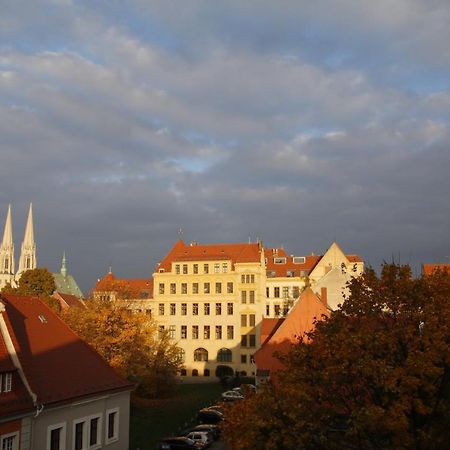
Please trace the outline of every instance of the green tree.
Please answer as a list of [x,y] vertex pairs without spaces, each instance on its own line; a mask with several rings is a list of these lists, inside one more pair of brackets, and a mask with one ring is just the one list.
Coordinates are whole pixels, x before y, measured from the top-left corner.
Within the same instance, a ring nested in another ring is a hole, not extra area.
[[35,268],[37,269],[26,270],[21,276],[18,282],[18,286],[14,288],[8,283],[2,290],[2,292],[17,295],[31,295],[35,296],[48,297],[52,295],[56,288],[53,276],[46,268]]
[[231,450],[274,449],[324,449],[450,449],[450,277],[445,273],[414,279],[408,266],[384,265],[380,277],[371,269],[350,283],[350,294],[340,310],[316,324],[316,329],[307,335],[313,340],[307,345],[301,338],[288,355],[281,356],[287,368],[278,375],[276,385],[269,385],[258,394],[236,407],[231,405],[225,428],[225,433]]
[[166,396],[175,385],[176,373],[182,367],[179,350],[166,332],[159,334],[157,324],[144,313],[132,313],[127,309],[115,305],[111,302],[95,301],[86,301],[86,308],[70,308],[62,313],[62,318],[77,334],[91,345],[103,358],[123,376],[136,384],[136,392],[139,396],[151,398]]

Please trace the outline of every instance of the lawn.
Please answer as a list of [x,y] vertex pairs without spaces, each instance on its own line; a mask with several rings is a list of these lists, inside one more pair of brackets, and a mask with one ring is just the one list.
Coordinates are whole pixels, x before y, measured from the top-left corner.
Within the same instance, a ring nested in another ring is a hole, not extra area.
[[220,383],[212,384],[182,384],[178,385],[174,394],[171,398],[158,400],[139,401],[131,408],[130,427],[130,450],[153,450],[157,449],[160,438],[164,436],[177,435],[182,430],[191,425],[194,421],[198,410],[205,406],[212,405],[218,400],[223,389]]

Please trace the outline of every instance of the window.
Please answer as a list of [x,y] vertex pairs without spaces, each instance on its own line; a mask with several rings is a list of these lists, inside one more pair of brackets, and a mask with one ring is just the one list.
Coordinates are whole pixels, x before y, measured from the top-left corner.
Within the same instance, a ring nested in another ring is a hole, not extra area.
[[182,283],[181,286],[181,294],[187,294],[187,283]]
[[194,264],[193,267],[193,272],[194,274],[198,274],[198,264]]
[[255,292],[256,291],[253,290],[249,291],[249,302],[250,304],[254,304],[255,302]]
[[74,422],[74,433],[73,437],[74,443],[74,447],[73,445],[74,450],[83,450],[87,447],[84,445],[85,433],[85,421],[80,421],[78,422]]
[[249,347],[255,347],[256,345],[256,335],[252,334],[250,334],[249,337]]
[[192,376],[198,376],[198,369],[193,369],[192,372]]
[[194,361],[200,361],[198,362],[206,361],[204,362],[208,361],[208,353],[206,349],[202,348],[199,348],[194,351]]
[[204,264],[203,268],[203,272],[206,274],[210,273],[209,272],[209,266],[208,264]]
[[181,328],[181,339],[187,339],[187,327],[186,325],[182,325]]
[[210,339],[210,327],[209,325],[205,325],[204,328],[204,339]]
[[286,258],[284,257],[277,257],[273,258],[274,265],[275,264],[286,264]]
[[192,328],[192,339],[198,339],[199,335],[199,326],[197,325],[193,325]]
[[247,325],[247,315],[243,314],[241,314],[241,327],[246,327]]
[[305,257],[293,257],[293,263],[296,264],[304,264],[305,262]]
[[183,264],[183,274],[188,274],[188,266],[187,264]]
[[245,278],[245,282],[248,283],[250,283],[250,276],[248,273]]
[[234,339],[234,327],[232,325],[228,325],[227,328],[227,339],[231,340]]
[[231,350],[226,348],[223,348],[219,350],[217,356],[217,361],[220,362],[232,362],[232,354]]
[[204,376],[206,377],[210,376],[210,370],[208,369],[204,369]]
[[101,442],[101,416],[99,415],[97,416],[91,417],[89,421],[89,448],[98,447],[100,446]]
[[165,287],[164,283],[159,283],[159,294],[163,295],[165,291]]
[[295,277],[295,271],[289,270],[288,270],[286,274],[287,274],[287,277]]
[[194,315],[198,315],[199,309],[198,303],[193,303],[192,308],[192,314]]
[[176,294],[176,285],[175,283],[171,283],[170,286],[170,294]]
[[209,294],[210,292],[210,283],[208,282],[209,283],[204,283],[204,292],[205,294]]
[[187,374],[187,373],[186,369],[181,369],[180,371],[180,375],[182,376],[186,376]]
[[233,303],[227,303],[227,314],[229,315],[233,315]]
[[243,273],[241,276],[241,283],[245,283],[245,276]]
[[215,293],[217,294],[221,294],[222,290],[222,286],[220,282],[216,282],[215,285]]
[[222,326],[219,325],[215,327],[215,338],[218,340],[222,339]]
[[268,305],[266,305],[266,316],[269,316],[270,314],[270,306]]
[[187,315],[187,305],[186,303],[182,303],[181,306],[181,315]]
[[270,292],[269,287],[266,287],[266,297],[269,298],[270,296]]
[[176,274],[180,274],[180,266],[181,265],[177,264],[175,266],[175,272]]
[[275,298],[279,298],[280,296],[280,288],[278,287],[274,287],[274,296]]
[[1,436],[0,441],[1,446],[1,450],[18,450],[19,446],[18,447],[19,441],[19,434],[20,433],[16,432],[15,433],[11,433],[6,435]]
[[233,282],[227,282],[227,293],[229,294],[233,293]]
[[227,273],[228,268],[228,264],[226,263],[222,263],[222,271],[223,273]]
[[106,415],[106,430],[105,443],[108,444],[114,441],[117,441],[119,437],[119,410],[120,409],[116,408],[111,410],[107,410]]
[[159,306],[159,315],[164,315],[164,308],[165,310],[164,306],[166,306],[162,303],[160,303]]
[[198,294],[199,292],[199,284],[197,283],[193,283],[193,294]]
[[5,372],[7,373],[0,374],[0,393],[3,392],[10,392],[12,389],[12,373],[10,372]]
[[204,306],[204,315],[209,315],[210,313],[210,303],[205,303]]
[[255,276],[253,273],[251,276],[251,281],[250,279],[251,283],[255,283]]
[[47,450],[64,450],[66,441],[66,423],[60,423],[47,427]]
[[247,355],[245,354],[241,354],[241,362],[242,364],[246,364],[247,362]]
[[215,306],[215,311],[216,315],[221,315],[222,308],[221,307],[221,303],[216,303]]
[[247,301],[247,295],[246,291],[242,291],[241,294],[241,303],[245,304]]
[[274,313],[275,317],[281,316],[280,315],[280,305],[274,305]]
[[176,335],[176,330],[175,325],[170,325],[169,328],[169,334],[170,338],[175,339]]
[[268,271],[267,270],[266,275],[268,278],[272,278],[276,276],[276,272],[274,271]]
[[241,347],[247,347],[247,336],[245,335],[241,335]]
[[176,305],[175,303],[171,303],[170,306],[170,315],[176,315]]
[[164,325],[159,325],[158,328],[158,337],[159,339],[163,339],[164,335]]
[[289,296],[289,287],[285,286],[283,288],[283,298],[288,298]]
[[184,363],[185,361],[185,350],[181,348],[178,348],[178,358],[180,362]]
[[214,263],[214,273],[219,273],[220,271],[220,264],[218,263]]
[[298,298],[300,294],[300,288],[298,286],[294,286],[293,289],[293,294],[292,292],[293,298]]
[[253,327],[255,326],[255,314],[250,314],[249,317],[249,325]]

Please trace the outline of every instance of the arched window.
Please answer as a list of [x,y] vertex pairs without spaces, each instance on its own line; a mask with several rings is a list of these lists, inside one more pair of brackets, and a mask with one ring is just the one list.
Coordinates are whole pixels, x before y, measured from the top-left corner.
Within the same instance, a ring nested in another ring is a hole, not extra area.
[[198,370],[197,369],[193,369],[192,372],[192,376],[198,376]]
[[208,369],[204,369],[204,374],[205,378],[206,376],[210,376],[210,370]]
[[199,348],[194,351],[194,361],[208,361],[208,353],[206,349],[202,348]]
[[186,376],[187,374],[187,373],[186,369],[181,369],[180,374],[182,376]]
[[226,348],[223,348],[219,350],[217,356],[217,361],[220,362],[231,362],[232,360],[232,351]]

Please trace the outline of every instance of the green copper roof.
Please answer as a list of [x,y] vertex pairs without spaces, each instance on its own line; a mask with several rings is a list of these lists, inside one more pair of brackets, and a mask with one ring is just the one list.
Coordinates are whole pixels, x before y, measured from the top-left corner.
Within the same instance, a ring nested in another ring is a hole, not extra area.
[[56,287],[56,291],[65,294],[69,294],[81,298],[83,297],[83,294],[72,275],[68,274],[66,266],[66,257],[64,251],[62,262],[61,273],[52,273]]

